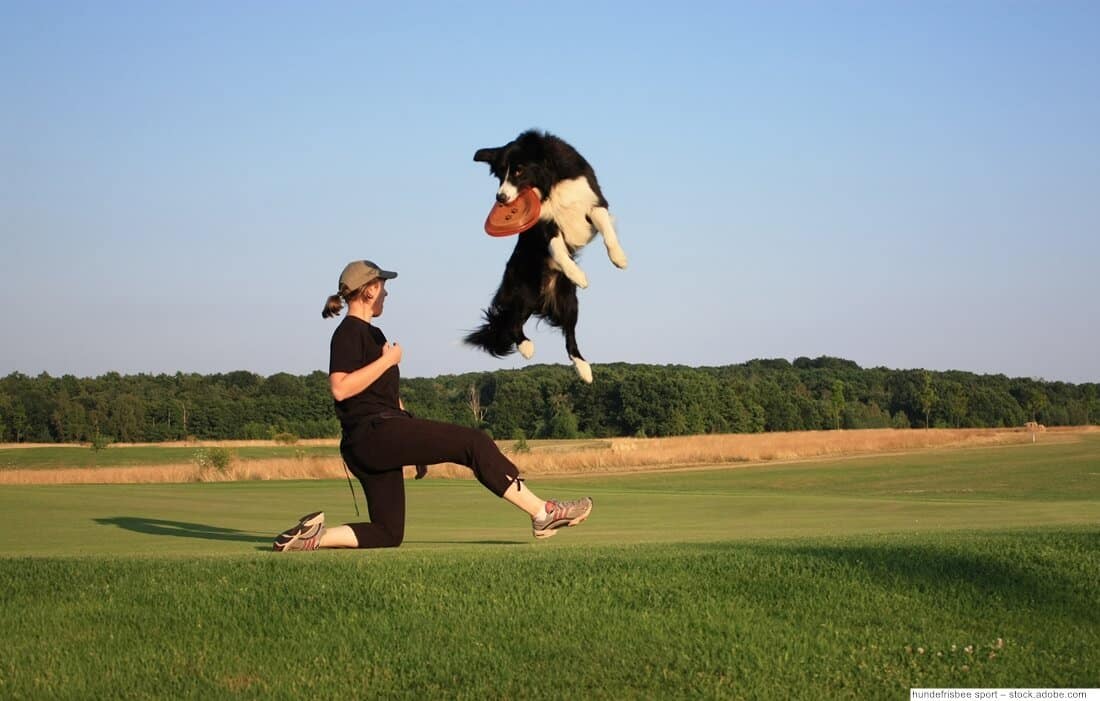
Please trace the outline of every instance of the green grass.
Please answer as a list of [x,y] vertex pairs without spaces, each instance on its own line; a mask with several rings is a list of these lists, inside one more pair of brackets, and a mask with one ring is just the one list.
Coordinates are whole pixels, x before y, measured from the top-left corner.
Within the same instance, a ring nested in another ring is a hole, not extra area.
[[272,535],[308,510],[325,507],[331,523],[355,519],[345,482],[5,487],[0,491],[0,625],[7,641],[0,662],[0,698],[351,698],[560,698],[564,695],[597,698],[905,698],[910,687],[1096,687],[1100,676],[1100,441],[1089,439],[1066,444],[935,451],[911,455],[694,472],[530,481],[545,496],[593,495],[597,507],[588,523],[545,542],[533,543],[523,518],[472,481],[408,482],[409,523],[404,547],[396,550],[275,555],[266,551]]

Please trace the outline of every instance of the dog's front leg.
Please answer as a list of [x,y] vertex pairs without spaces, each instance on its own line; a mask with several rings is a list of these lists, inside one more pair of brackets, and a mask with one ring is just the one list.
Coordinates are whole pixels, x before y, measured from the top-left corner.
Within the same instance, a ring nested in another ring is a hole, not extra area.
[[627,257],[618,240],[611,216],[605,207],[596,207],[589,211],[589,220],[602,235],[610,259],[616,267],[624,270],[627,266]]
[[562,234],[558,233],[549,241],[549,251],[554,262],[561,271],[575,284],[581,288],[587,288],[588,284],[586,274],[577,265],[570,255]]

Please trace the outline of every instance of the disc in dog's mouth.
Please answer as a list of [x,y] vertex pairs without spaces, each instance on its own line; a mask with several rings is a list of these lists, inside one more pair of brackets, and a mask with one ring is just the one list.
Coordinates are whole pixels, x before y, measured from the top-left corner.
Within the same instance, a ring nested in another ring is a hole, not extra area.
[[540,196],[537,191],[532,188],[528,188],[521,191],[514,201],[506,204],[497,204],[493,206],[485,222],[485,230],[488,235],[497,237],[515,235],[532,228],[539,219],[541,208]]

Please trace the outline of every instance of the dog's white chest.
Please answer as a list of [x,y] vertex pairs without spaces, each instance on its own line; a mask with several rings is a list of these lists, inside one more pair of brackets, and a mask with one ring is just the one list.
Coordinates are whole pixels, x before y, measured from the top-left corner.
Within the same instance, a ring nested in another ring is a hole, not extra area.
[[578,249],[588,244],[596,234],[596,230],[587,218],[589,211],[598,204],[598,198],[589,185],[587,180],[584,176],[560,182],[551,190],[549,197],[543,204],[540,218],[546,220],[555,220],[561,230],[566,243],[573,249]]

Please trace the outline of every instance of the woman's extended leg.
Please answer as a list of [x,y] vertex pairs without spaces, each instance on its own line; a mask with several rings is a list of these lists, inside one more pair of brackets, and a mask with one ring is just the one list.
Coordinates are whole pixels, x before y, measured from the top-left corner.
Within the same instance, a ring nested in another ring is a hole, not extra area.
[[485,487],[527,513],[532,519],[533,534],[539,538],[549,537],[562,527],[577,525],[588,517],[592,507],[591,498],[569,501],[544,501],[525,486],[515,465],[505,457],[487,434],[479,430],[436,421],[399,417],[379,422],[362,434],[349,447],[350,457],[360,465],[369,465],[374,469],[398,469],[404,465],[429,465],[447,462],[468,466]]
[[519,480],[519,470],[500,451],[484,431],[441,422],[414,418],[397,417],[378,422],[368,429],[357,434],[347,447],[349,462],[369,471],[397,470],[406,465],[429,465],[441,463],[454,463],[470,467],[479,481],[497,496],[501,496]]

